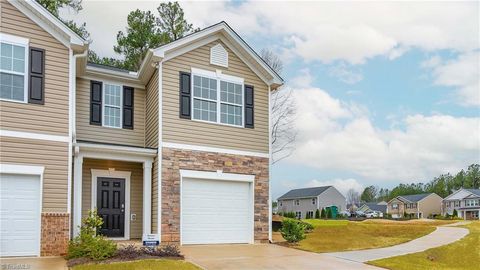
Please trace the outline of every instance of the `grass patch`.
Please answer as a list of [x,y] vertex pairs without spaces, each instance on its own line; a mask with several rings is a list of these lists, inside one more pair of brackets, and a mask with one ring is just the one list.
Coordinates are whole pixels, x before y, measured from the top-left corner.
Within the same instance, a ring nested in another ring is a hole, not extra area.
[[320,227],[324,227],[347,226],[349,221],[347,220],[331,220],[313,219],[305,219],[301,221],[303,221],[310,224],[315,228]]
[[405,223],[401,221],[385,222],[355,222],[343,220],[312,220],[306,220],[314,226],[314,230],[310,233],[308,233],[306,239],[301,241],[293,247],[300,249],[319,253],[367,249],[385,247],[400,244],[427,235],[435,230],[435,225],[431,223],[426,223],[412,224],[411,222]]
[[479,269],[478,262],[480,262],[480,222],[473,222],[463,227],[469,228],[470,232],[468,235],[460,240],[448,245],[430,249],[422,252],[400,256],[384,259],[368,262],[368,264],[396,270],[407,270],[412,269],[427,270],[434,269],[438,270],[449,269],[454,270],[458,269],[467,270]]
[[122,262],[106,264],[94,264],[80,265],[73,267],[73,270],[136,270],[168,270],[172,269],[181,270],[199,270],[202,269],[188,262],[181,260],[175,260],[162,259],[158,260],[146,260],[127,262]]

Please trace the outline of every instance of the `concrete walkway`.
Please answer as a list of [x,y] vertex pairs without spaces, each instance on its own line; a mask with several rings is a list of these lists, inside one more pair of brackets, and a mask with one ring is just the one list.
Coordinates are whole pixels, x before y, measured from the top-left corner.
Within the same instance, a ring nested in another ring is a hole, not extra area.
[[257,244],[253,245],[243,244],[235,245],[212,245],[182,246],[181,249],[187,260],[207,270],[241,270],[245,269],[254,270],[265,270],[284,269],[307,270],[313,269],[332,270],[348,270],[352,269],[359,270],[366,270],[383,269],[377,267],[366,265],[362,263],[351,261],[315,253],[307,252],[291,248],[284,247],[272,244]]
[[427,235],[405,243],[389,247],[384,248],[364,250],[329,253],[324,253],[324,255],[356,262],[364,262],[407,254],[421,252],[431,248],[433,248],[449,244],[462,238],[469,233],[469,229],[454,227],[460,225],[465,225],[460,222],[454,224],[450,224],[450,226],[440,226],[433,232]]
[[0,269],[18,269],[39,270],[68,270],[65,259],[62,257],[17,257],[13,258],[0,258]]

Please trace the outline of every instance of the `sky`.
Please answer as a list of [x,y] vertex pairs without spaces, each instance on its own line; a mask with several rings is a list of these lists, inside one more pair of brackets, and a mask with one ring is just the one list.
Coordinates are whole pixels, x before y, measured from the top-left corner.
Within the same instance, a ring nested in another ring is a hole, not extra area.
[[[351,188],[359,192],[369,185],[391,188],[400,183],[426,182],[443,173],[455,173],[473,163],[480,163],[480,57],[479,2],[279,2],[265,1],[219,2],[180,2],[188,21],[196,27],[203,28],[224,20],[258,52],[264,48],[274,51],[284,62],[282,76],[285,80],[284,89],[291,91],[296,106],[295,127],[298,133],[294,152],[289,157],[274,164],[272,168],[272,195],[274,199],[293,188],[333,185],[345,194]],[[83,0],[83,9],[78,14],[68,9],[61,10],[60,16],[80,22],[85,22],[93,40],[90,47],[100,55],[121,58],[113,52],[117,31],[125,30],[127,14],[136,8],[156,12],[159,1],[94,1]]]

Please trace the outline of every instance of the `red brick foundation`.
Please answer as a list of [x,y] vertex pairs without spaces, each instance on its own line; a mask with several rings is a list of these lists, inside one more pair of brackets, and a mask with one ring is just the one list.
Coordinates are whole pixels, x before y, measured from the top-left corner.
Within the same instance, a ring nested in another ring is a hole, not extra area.
[[42,213],[41,228],[41,256],[62,256],[66,254],[68,245],[70,231],[69,226],[69,213]]
[[180,169],[204,171],[214,171],[221,170],[226,173],[248,174],[255,175],[254,202],[254,238],[256,242],[268,242],[269,216],[268,193],[269,181],[268,175],[269,171],[269,162],[268,158],[223,154],[208,152],[184,150],[168,148],[163,148],[162,155],[162,215],[161,222],[162,242],[179,242],[180,238]]

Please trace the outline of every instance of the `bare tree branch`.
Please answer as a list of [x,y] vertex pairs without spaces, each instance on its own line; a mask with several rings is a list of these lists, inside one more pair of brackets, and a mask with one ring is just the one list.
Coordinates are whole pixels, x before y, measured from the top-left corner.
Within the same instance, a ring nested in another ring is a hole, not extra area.
[[[271,101],[271,114],[272,128],[271,132],[272,144],[272,162],[273,164],[291,155],[295,149],[294,144],[297,134],[294,123],[296,112],[296,108],[292,94],[292,89],[280,88],[272,92]],[[279,57],[272,52],[264,48],[261,52],[261,56],[278,74],[283,70],[283,63]]]

